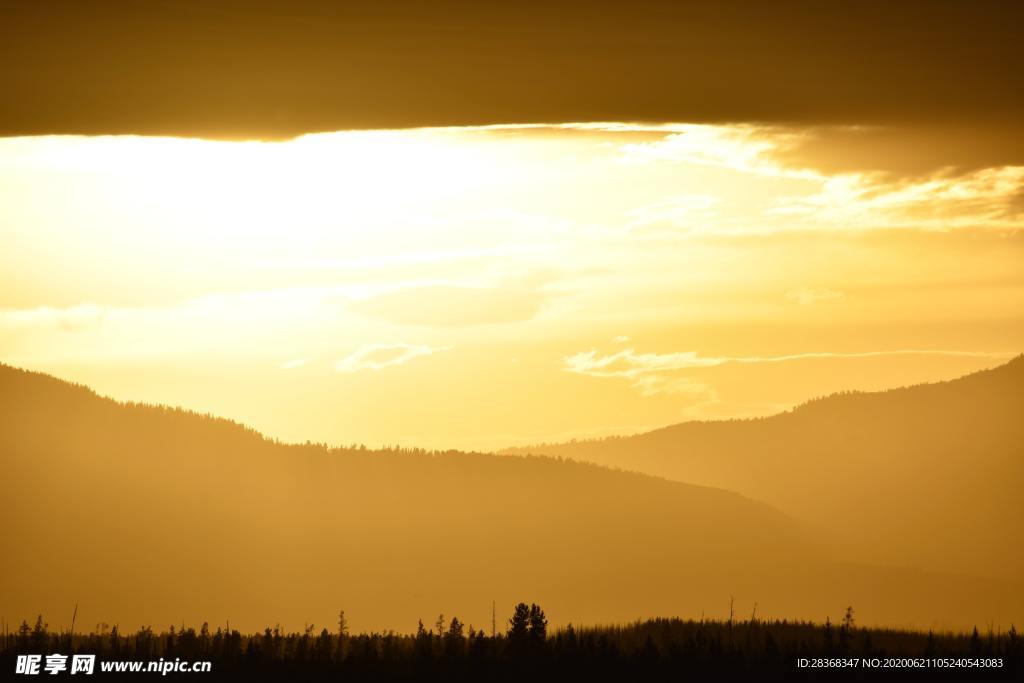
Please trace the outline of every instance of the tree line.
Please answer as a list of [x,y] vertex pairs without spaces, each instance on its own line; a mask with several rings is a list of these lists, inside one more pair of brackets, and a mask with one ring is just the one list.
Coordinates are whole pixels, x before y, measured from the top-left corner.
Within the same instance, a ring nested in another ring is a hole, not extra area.
[[[350,634],[344,610],[332,628],[308,625],[299,632],[287,632],[279,626],[267,627],[261,632],[245,634],[229,626],[171,626],[159,633],[147,626],[126,634],[115,625],[99,624],[87,634],[50,630],[42,616],[11,631],[5,625],[0,640],[1,665],[10,673],[17,654],[83,653],[114,660],[212,660],[214,675],[243,675],[250,679],[274,680],[289,676],[322,677],[350,676],[355,680],[431,680],[440,676],[452,680],[561,680],[583,676],[591,680],[680,680],[680,676],[743,680],[879,678],[863,668],[823,671],[800,669],[796,664],[799,659],[846,657],[857,658],[931,658],[1002,659],[1003,667],[971,670],[968,679],[1011,679],[1023,674],[1024,646],[1015,626],[1003,632],[940,633],[857,627],[851,607],[838,623],[748,619],[709,620],[655,619],[622,625],[581,627],[570,625],[550,631],[545,611],[537,604],[518,603],[503,630],[487,632],[441,614],[429,628],[420,620],[414,633],[378,632]],[[964,669],[900,670],[900,679],[965,679]]]

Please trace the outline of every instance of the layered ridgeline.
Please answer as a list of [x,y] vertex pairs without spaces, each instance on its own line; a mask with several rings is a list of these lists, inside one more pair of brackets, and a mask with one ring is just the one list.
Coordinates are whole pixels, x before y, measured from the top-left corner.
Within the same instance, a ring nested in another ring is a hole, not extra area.
[[[77,602],[81,625],[103,620],[130,629],[142,624],[225,622],[247,630],[278,621],[294,629],[309,620],[331,625],[344,607],[356,629],[410,629],[419,616],[429,623],[442,610],[478,627],[490,628],[492,599],[505,606],[521,599],[542,603],[555,624],[609,622],[656,615],[727,616],[730,594],[736,597],[737,615],[750,613],[756,600],[760,616],[825,619],[854,604],[862,623],[965,627],[1021,621],[1024,590],[1011,583],[831,562],[800,524],[769,506],[729,492],[551,458],[353,449],[278,444],[236,423],[167,408],[119,403],[53,378],[0,365],[0,514],[5,558],[0,563],[0,615],[10,624],[43,612],[54,627],[64,623]],[[805,477],[808,466],[793,464],[779,476]],[[863,511],[846,507],[850,519]]]
[[1024,371],[1024,355],[1006,364],[950,381],[871,393],[844,393],[813,401],[785,413],[762,419],[684,423],[636,436],[516,449],[505,451],[541,453],[618,467],[687,482],[725,488],[768,503],[815,528],[816,537],[846,559],[1024,581]]

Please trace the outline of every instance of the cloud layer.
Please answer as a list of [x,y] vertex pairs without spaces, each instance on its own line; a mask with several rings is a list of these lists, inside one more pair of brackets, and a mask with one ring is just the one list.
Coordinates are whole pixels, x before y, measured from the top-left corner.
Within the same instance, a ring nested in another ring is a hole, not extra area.
[[441,351],[450,350],[446,348],[435,348],[424,345],[411,345],[398,343],[389,345],[372,345],[364,347],[356,351],[335,363],[335,370],[342,373],[350,373],[365,370],[379,370],[393,366],[402,365],[417,357],[428,356]]
[[925,1],[834,3],[795,0],[767,3],[715,3],[660,0],[494,4],[455,0],[350,4],[316,0],[296,0],[284,11],[268,0],[142,4],[125,0],[84,3],[6,2],[0,12],[0,84],[6,99],[0,114],[0,135],[81,134],[151,134],[238,138],[279,138],[326,130],[559,121],[747,121],[808,124],[1002,125],[1003,137],[1021,151],[1018,121],[1024,119],[1024,92],[1020,80],[1022,7],[1020,3],[983,0],[967,3]]
[[699,355],[696,351],[661,353],[638,353],[631,347],[611,354],[601,355],[595,350],[570,355],[564,358],[564,369],[570,372],[598,377],[616,377],[635,378],[645,374],[688,369],[713,367],[729,363],[749,364],[764,363],[776,363],[799,360],[816,359],[866,358],[900,356],[939,356],[1006,360],[1015,356],[1015,352],[984,352],[949,350],[898,350],[843,353],[839,352],[813,352],[776,356],[766,356],[708,357]]

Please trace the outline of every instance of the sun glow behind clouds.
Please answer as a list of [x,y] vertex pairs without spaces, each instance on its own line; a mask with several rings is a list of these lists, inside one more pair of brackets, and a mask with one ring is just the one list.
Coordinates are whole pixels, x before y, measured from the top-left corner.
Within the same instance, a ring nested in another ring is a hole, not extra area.
[[[0,139],[0,359],[94,382],[117,396],[176,402],[238,417],[283,437],[380,443],[399,436],[430,445],[501,445],[517,436],[577,433],[631,420],[638,428],[691,416],[708,406],[727,416],[730,402],[707,376],[722,364],[700,364],[700,382],[680,375],[679,359],[740,358],[830,359],[873,364],[875,351],[924,350],[999,352],[1018,349],[1024,300],[1020,200],[1024,168],[1003,167],[897,176],[880,168],[828,173],[832,160],[799,152],[815,132],[741,126],[573,124],[331,133],[282,142],[235,142],[129,137]],[[243,388],[301,381],[307,403],[321,405],[359,391],[366,408],[335,408],[327,421],[310,408],[300,417],[280,415],[272,401]],[[592,364],[612,358],[636,368],[670,359],[670,385],[645,370],[630,386]],[[992,355],[923,356],[919,377],[931,377],[986,363]],[[157,377],[167,367],[186,368],[200,376],[245,375],[212,388]],[[774,407],[809,397],[760,388],[757,401],[738,395],[734,404]],[[428,411],[407,391],[414,383],[440,398]],[[531,411],[519,407],[537,386],[556,387]],[[871,381],[884,386],[901,380],[888,365]],[[586,372],[564,373],[566,358],[589,362]],[[627,337],[637,351],[595,346]],[[981,330],[951,341],[949,328]],[[833,388],[808,381],[811,393]]]
[[[13,155],[4,151],[5,170],[50,172],[74,177],[79,191],[93,196],[95,208],[134,210],[146,216],[151,232],[161,232],[191,246],[222,246],[234,251],[257,239],[273,241],[273,248],[304,253],[334,230],[359,231],[366,242],[373,243],[373,228],[407,216],[399,207],[443,204],[482,185],[503,183],[512,163],[476,146],[448,144],[443,138],[381,131],[309,136],[289,142],[230,142],[132,137],[23,139],[14,141]],[[40,194],[51,188],[35,187]]]

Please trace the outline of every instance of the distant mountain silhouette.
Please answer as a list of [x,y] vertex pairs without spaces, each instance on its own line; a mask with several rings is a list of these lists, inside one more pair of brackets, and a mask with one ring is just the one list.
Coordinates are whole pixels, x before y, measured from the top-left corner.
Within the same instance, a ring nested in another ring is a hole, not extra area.
[[[226,620],[242,628],[260,628],[268,619],[331,624],[341,607],[363,628],[400,628],[448,609],[475,626],[489,625],[491,599],[509,605],[522,598],[539,601],[558,620],[595,623],[665,614],[723,616],[731,594],[745,612],[757,601],[760,615],[824,619],[853,603],[864,623],[964,626],[1020,620],[1024,594],[1015,583],[832,563],[793,520],[769,506],[726,491],[548,458],[279,444],[230,421],[163,407],[119,403],[47,376],[0,365],[0,520],[3,526],[4,560],[0,564],[0,616],[13,623],[42,611],[51,621],[81,603],[80,619],[118,620],[123,626]],[[824,402],[782,419],[831,412]]]
[[813,525],[841,558],[1019,580],[1024,578],[1024,419],[1024,355],[1006,364],[950,381],[870,393],[843,393],[812,401],[785,413],[761,419],[684,423],[640,435],[508,450],[504,453],[536,453],[598,463],[688,482],[725,488],[761,500]]

